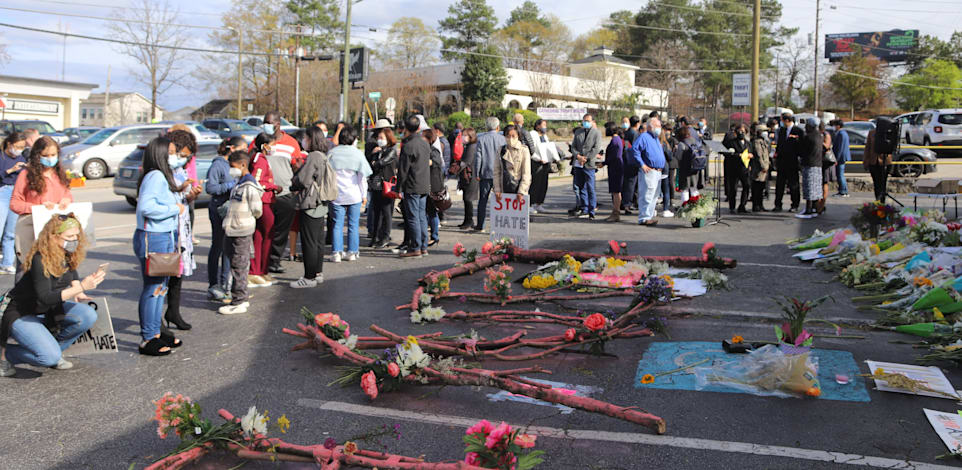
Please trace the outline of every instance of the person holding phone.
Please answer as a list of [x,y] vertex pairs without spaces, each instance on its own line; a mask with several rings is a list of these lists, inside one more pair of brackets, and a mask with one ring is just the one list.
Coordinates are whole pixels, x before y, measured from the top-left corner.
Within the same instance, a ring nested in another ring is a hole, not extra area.
[[92,299],[87,294],[101,283],[106,275],[106,266],[81,279],[76,271],[84,259],[87,246],[80,222],[73,213],[55,215],[47,222],[27,256],[24,265],[24,275],[8,294],[10,301],[0,323],[0,349],[5,346],[10,337],[18,344],[6,346],[0,365],[0,377],[8,377],[17,373],[14,364],[27,364],[61,370],[69,369],[74,365],[62,358],[62,353],[97,320],[97,312],[86,302]]
[[16,273],[15,264],[15,242],[16,225],[19,215],[10,209],[10,202],[15,184],[19,175],[26,166],[26,158],[22,155],[26,145],[26,138],[20,132],[13,132],[4,139],[2,145],[2,156],[0,156],[0,225],[2,225],[2,240],[0,240],[0,251],[4,257],[0,261],[0,274],[12,274]]

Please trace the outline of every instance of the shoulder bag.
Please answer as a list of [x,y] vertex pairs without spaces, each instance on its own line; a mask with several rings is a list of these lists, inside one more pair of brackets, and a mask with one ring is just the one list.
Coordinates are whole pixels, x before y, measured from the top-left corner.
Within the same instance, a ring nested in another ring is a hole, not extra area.
[[521,182],[511,174],[510,170],[514,166],[504,158],[506,151],[506,147],[503,147],[501,155],[502,177],[502,193],[511,194],[517,193]]
[[[182,270],[182,260],[180,250],[169,253],[153,253],[149,251],[149,232],[144,231],[146,259],[146,275],[153,277],[180,277]],[[171,233],[172,242],[175,241],[172,231]]]

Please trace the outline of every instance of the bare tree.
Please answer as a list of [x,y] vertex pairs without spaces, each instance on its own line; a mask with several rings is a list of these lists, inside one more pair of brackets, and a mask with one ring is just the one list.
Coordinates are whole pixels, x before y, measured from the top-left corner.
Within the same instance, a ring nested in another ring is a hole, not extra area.
[[11,58],[7,50],[7,44],[0,44],[0,66],[7,64]]
[[776,83],[776,94],[780,87],[783,100],[778,100],[778,103],[791,103],[793,92],[800,94],[810,80],[813,68],[812,55],[812,50],[802,38],[797,38],[776,49],[778,76],[778,83]]
[[116,38],[134,43],[123,46],[122,52],[135,60],[141,67],[133,73],[137,80],[151,88],[151,121],[155,118],[158,95],[162,94],[179,81],[177,73],[181,71],[174,68],[182,54],[176,47],[182,47],[186,42],[188,37],[185,29],[177,25],[180,21],[177,9],[170,4],[168,0],[132,0],[128,8],[116,10],[115,17],[124,21],[111,23],[110,27]]
[[411,68],[432,65],[437,62],[436,51],[440,46],[440,42],[434,29],[425,25],[420,18],[412,17],[400,17],[388,29],[386,41],[381,46],[376,55],[385,69],[398,68]]
[[638,65],[643,68],[636,75],[636,81],[635,85],[651,87],[661,91],[660,101],[669,108],[669,99],[676,100],[689,94],[680,92],[681,88],[691,84],[692,79],[683,72],[672,71],[693,69],[693,55],[689,48],[678,42],[665,40],[655,43],[648,51],[646,56],[640,60]]
[[579,86],[581,93],[588,95],[598,104],[600,111],[607,116],[613,104],[631,92],[632,85],[626,72],[603,63],[597,63],[586,69],[580,76]]

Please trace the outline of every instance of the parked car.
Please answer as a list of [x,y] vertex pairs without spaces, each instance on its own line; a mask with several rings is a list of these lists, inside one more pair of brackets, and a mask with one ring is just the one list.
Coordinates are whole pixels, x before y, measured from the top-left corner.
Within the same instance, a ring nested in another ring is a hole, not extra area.
[[241,120],[227,119],[221,119],[207,119],[202,122],[203,126],[218,134],[221,139],[237,136],[243,137],[248,143],[253,142],[257,135],[262,132],[262,128],[256,128]]
[[[138,182],[143,170],[142,163],[144,150],[147,146],[142,144],[120,162],[118,172],[113,182],[113,189],[115,194],[123,196],[130,205],[136,207],[138,192]],[[217,153],[219,142],[207,141],[198,144],[196,159],[198,181],[205,181],[211,164]],[[211,197],[203,190],[196,200],[197,204],[206,204]]]
[[869,132],[871,130],[876,128],[876,123],[869,121],[850,121],[843,123],[843,129],[849,129],[865,133]]
[[62,131],[69,139],[62,145],[68,145],[80,142],[103,128],[100,127],[88,126],[80,126],[82,127],[67,128]]
[[962,108],[930,110],[921,112],[909,130],[909,143],[914,144],[939,146],[962,145]]
[[[248,124],[256,128],[260,128],[263,124],[263,116],[247,116],[241,119]],[[281,124],[281,128],[285,133],[292,134],[299,130],[300,128],[292,124],[284,118],[282,117],[280,118]]]
[[[900,148],[898,153],[893,156],[893,161],[908,162],[920,162],[920,165],[892,165],[891,176],[906,177],[918,177],[924,174],[933,173],[937,171],[936,167],[937,155],[931,149],[913,148]],[[851,146],[864,146],[866,141],[866,134],[849,129],[842,129],[849,134],[849,142]],[[850,149],[852,161],[861,161],[864,156],[864,147]],[[846,167],[847,171],[851,167]]]
[[900,138],[904,138],[907,143],[910,139],[909,134],[909,129],[914,123],[916,119],[921,113],[917,112],[911,112],[896,116],[894,120],[899,123],[900,127]]
[[37,129],[41,135],[52,137],[57,142],[62,145],[69,139],[64,133],[56,131],[56,129],[46,121],[36,120],[0,120],[0,136],[5,136],[13,132],[22,132],[29,128]]
[[82,174],[89,179],[98,179],[114,174],[120,163],[124,158],[136,149],[138,145],[146,144],[152,139],[165,133],[170,126],[169,124],[146,124],[105,128],[77,144],[65,146],[61,152],[63,165],[67,169]]
[[195,121],[162,121],[158,124],[165,124],[169,127],[175,124],[186,124],[188,127],[195,136],[198,142],[206,140],[222,140],[220,136],[200,123]]

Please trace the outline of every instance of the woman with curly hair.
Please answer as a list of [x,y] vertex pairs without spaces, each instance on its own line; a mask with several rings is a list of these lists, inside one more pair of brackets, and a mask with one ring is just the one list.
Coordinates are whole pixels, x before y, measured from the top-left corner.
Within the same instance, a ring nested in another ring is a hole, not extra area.
[[25,219],[26,215],[31,217],[33,205],[42,205],[48,209],[65,209],[73,200],[69,185],[69,180],[59,158],[60,152],[59,144],[49,136],[43,136],[36,141],[30,151],[25,171],[21,171],[15,182],[10,202],[10,209],[21,216],[17,224],[15,249],[21,263],[25,263],[25,256],[30,250],[33,240],[33,228],[32,219]]
[[41,367],[51,367],[59,370],[72,368],[72,364],[62,358],[62,352],[93,325],[97,317],[96,311],[86,303],[90,298],[86,292],[96,288],[105,279],[106,265],[81,280],[76,270],[85,258],[86,242],[79,220],[72,214],[53,216],[43,228],[24,262],[24,275],[8,294],[10,300],[0,324],[0,347],[5,345],[10,336],[18,343],[6,348],[4,359],[0,360],[0,377],[15,375],[13,364],[25,363]]

